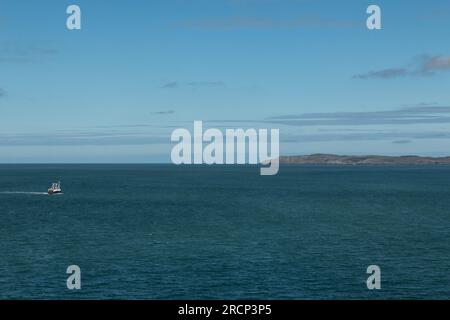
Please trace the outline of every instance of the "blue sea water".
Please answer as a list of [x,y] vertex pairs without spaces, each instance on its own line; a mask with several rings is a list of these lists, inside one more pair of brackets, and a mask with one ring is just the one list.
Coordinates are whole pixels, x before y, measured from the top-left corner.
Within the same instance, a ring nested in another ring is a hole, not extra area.
[[[0,299],[308,299],[449,299],[450,292],[450,167],[441,166],[407,167],[359,167],[283,166],[277,176],[260,176],[258,168],[229,166],[208,167],[198,166],[178,167],[170,165],[0,165]],[[78,292],[66,288],[66,267],[74,264],[80,266],[82,287]],[[381,267],[381,290],[367,290],[367,266],[374,264]],[[64,194],[52,197],[45,194],[48,184],[61,179]]]

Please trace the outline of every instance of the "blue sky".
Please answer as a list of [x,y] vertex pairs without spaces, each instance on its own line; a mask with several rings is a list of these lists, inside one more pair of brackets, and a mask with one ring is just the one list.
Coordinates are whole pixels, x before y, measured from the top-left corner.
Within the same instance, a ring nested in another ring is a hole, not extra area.
[[[450,3],[444,0],[424,1],[391,0],[387,1],[255,0],[76,1],[48,0],[39,2],[4,0],[0,3],[0,162],[168,162],[170,155],[170,134],[175,127],[192,128],[193,120],[203,120],[207,126],[223,128],[248,127],[280,128],[281,154],[335,153],[346,154],[393,154],[449,155],[450,150]],[[382,8],[382,31],[369,31],[366,27],[366,7],[375,3]],[[71,4],[80,5],[82,12],[82,30],[70,31],[66,29],[66,7]]]

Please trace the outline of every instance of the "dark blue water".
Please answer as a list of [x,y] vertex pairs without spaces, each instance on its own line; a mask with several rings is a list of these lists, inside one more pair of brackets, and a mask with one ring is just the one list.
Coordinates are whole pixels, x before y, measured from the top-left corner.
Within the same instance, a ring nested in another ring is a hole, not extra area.
[[[257,167],[177,167],[170,165],[82,165],[14,166],[2,165],[0,169],[0,298],[77,299],[192,299],[196,298],[315,299],[365,299],[413,298],[448,299],[450,295],[450,167],[316,167],[294,166],[282,167],[278,176],[260,176]],[[383,289],[370,292],[366,286],[366,268],[373,264],[380,265]],[[73,264],[80,265],[82,286],[81,291],[69,291],[66,287],[66,268]],[[51,182],[61,179],[64,193],[56,197],[42,194]]]

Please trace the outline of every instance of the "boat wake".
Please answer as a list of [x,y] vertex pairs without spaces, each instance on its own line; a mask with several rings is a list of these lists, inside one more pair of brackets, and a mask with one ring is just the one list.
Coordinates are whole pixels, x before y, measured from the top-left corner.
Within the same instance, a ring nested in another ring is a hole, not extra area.
[[10,194],[27,195],[48,195],[48,193],[46,192],[34,192],[16,191],[0,191],[0,194]]

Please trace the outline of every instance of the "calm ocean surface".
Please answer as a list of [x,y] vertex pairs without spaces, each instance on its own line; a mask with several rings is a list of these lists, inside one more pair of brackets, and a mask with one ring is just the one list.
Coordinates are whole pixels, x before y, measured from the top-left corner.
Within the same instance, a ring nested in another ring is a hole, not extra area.
[[[0,299],[32,298],[43,299],[215,299],[219,298],[280,299],[386,299],[390,298],[437,299],[450,299],[450,167],[337,167],[283,166],[277,176],[261,177],[256,167],[179,167],[165,165],[0,165]],[[82,288],[79,292],[66,289],[66,268],[73,263],[81,267]],[[373,263],[381,267],[382,290],[369,291],[366,286],[366,268]],[[50,196],[45,194],[48,184],[61,179],[64,195]]]

